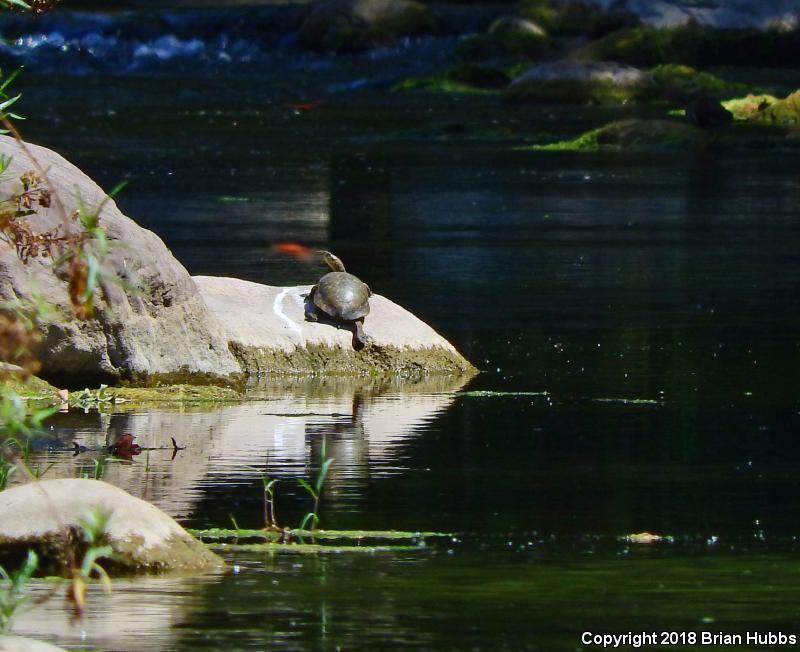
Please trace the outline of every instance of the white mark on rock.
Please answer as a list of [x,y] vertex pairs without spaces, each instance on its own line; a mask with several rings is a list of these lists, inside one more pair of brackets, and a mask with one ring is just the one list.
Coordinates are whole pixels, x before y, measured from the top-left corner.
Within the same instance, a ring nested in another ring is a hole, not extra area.
[[283,312],[282,308],[282,304],[285,297],[290,292],[291,288],[285,288],[277,295],[273,303],[273,310],[276,316],[284,322],[290,329],[298,334],[302,333],[300,326]]

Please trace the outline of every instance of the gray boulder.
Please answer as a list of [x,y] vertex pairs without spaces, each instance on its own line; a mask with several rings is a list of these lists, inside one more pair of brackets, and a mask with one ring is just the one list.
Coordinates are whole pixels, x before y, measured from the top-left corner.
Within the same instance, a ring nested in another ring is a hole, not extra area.
[[[109,380],[180,372],[227,376],[241,371],[209,313],[191,277],[159,238],[121,213],[113,201],[107,201],[100,214],[100,224],[104,227],[111,246],[103,266],[109,277],[121,278],[137,286],[138,292],[131,293],[110,282],[102,283],[102,292],[96,292],[96,318],[83,321],[70,317],[69,291],[64,277],[54,274],[50,257],[36,257],[24,265],[10,244],[0,240],[0,299],[33,299],[37,294],[62,309],[64,317],[48,327],[41,357],[43,377],[58,380],[82,378]],[[62,200],[65,214],[70,217],[80,204],[90,207],[100,206],[106,196],[102,189],[76,167],[52,150],[29,144],[27,148],[47,175],[51,188]],[[21,189],[20,175],[37,168],[13,138],[0,135],[0,155],[13,157],[0,182],[0,192],[4,198]],[[52,208],[37,207],[37,214],[28,218],[34,230],[40,233],[61,226],[66,219],[53,202]],[[72,221],[69,229],[77,228]]]
[[105,513],[109,516],[104,532],[104,541],[114,550],[113,560],[101,562],[104,567],[129,572],[147,572],[176,570],[202,572],[224,569],[224,562],[190,535],[173,519],[154,506],[104,482],[84,479],[54,479],[28,483],[0,492],[0,565],[9,568],[23,560],[28,549],[34,549],[40,557],[40,570],[55,574],[64,575],[69,552],[66,545],[79,552],[84,546],[80,523],[90,509]]
[[354,351],[352,344],[352,331],[326,323],[304,321],[304,305],[311,286],[291,287],[274,287],[237,279],[199,276],[194,279],[209,309],[226,331],[229,346],[245,368],[252,373],[291,372],[298,373],[368,374],[378,372],[386,372],[404,375],[431,372],[458,374],[475,370],[451,344],[418,318],[387,298],[374,294],[370,298],[370,312],[364,322],[364,331],[374,342],[360,351]]
[[315,4],[298,32],[298,41],[305,47],[316,50],[355,51],[367,49],[388,43],[401,36],[414,36],[433,33],[435,29],[435,21],[424,4],[411,0],[322,0]]
[[505,95],[510,99],[555,102],[624,102],[646,93],[653,87],[654,81],[650,74],[637,68],[612,62],[598,61],[579,61],[561,60],[534,66],[515,79],[505,91]]

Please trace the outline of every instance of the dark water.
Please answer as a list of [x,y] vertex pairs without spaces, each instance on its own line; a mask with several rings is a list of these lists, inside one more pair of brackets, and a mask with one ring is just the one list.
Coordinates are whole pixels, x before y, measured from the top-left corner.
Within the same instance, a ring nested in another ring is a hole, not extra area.
[[[320,515],[325,527],[432,530],[454,533],[415,551],[307,557],[223,550],[236,571],[222,577],[117,581],[111,597],[93,591],[88,620],[73,625],[59,600],[52,600],[20,619],[16,630],[66,644],[110,650],[280,649],[582,650],[581,632],[798,632],[797,533],[800,514],[798,356],[800,324],[796,152],[771,151],[580,155],[524,151],[519,146],[567,137],[632,110],[508,106],[494,97],[397,96],[375,87],[351,90],[366,59],[292,60],[247,78],[175,74],[30,76],[24,81],[27,137],[59,150],[107,188],[130,181],[117,201],[126,213],[161,236],[191,273],[235,276],[277,285],[311,282],[320,271],[272,252],[271,244],[288,239],[331,249],[374,288],[425,318],[483,370],[465,389],[495,394],[463,394],[459,381],[421,383],[270,380],[253,389],[254,401],[234,407],[61,416],[51,424],[60,440],[98,447],[116,432],[135,431],[144,445],[162,445],[171,433],[188,447],[173,461],[168,450],[109,468],[106,479],[156,503],[191,527],[263,524],[262,473],[279,478],[278,507],[281,523],[295,526],[309,505],[293,478],[313,473],[323,436],[335,461]],[[92,456],[49,450],[37,459],[57,463],[50,475],[79,475],[92,469]],[[643,530],[672,537],[654,548],[625,543],[620,537]],[[316,110],[297,111],[286,104],[322,98]]]

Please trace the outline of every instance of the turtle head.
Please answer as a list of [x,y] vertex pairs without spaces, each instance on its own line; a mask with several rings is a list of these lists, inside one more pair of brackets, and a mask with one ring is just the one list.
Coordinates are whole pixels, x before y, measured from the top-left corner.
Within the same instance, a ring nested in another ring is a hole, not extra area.
[[346,272],[344,265],[340,259],[329,251],[320,250],[319,253],[322,257],[323,261],[329,266],[332,271],[342,272]]

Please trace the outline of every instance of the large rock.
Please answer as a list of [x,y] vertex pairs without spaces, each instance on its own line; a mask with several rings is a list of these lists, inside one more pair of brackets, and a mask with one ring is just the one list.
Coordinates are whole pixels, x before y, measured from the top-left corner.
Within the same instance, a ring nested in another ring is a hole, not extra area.
[[298,39],[301,45],[315,50],[358,51],[388,43],[401,36],[413,36],[434,33],[435,23],[425,4],[411,0],[322,0],[314,5],[298,33]]
[[[158,237],[122,214],[113,201],[109,201],[102,208],[100,219],[111,245],[103,265],[109,276],[123,279],[138,286],[138,292],[130,294],[111,282],[102,283],[102,292],[96,292],[96,318],[84,321],[67,317],[48,327],[42,355],[42,376],[59,381],[105,380],[181,372],[225,376],[242,371],[227,348],[227,342],[211,317],[191,277]],[[51,258],[36,257],[24,265],[8,242],[0,241],[0,298],[32,299],[38,294],[70,315],[69,292],[64,278],[54,274]],[[47,175],[51,188],[61,199],[68,217],[81,205],[99,207],[107,195],[91,179],[57,153],[43,147],[28,144],[27,148]],[[0,193],[6,197],[21,190],[20,175],[37,168],[14,139],[0,135],[0,155],[13,157],[0,182]],[[51,208],[37,207],[37,214],[29,217],[34,230],[40,233],[63,225],[65,218],[54,202]]]
[[653,86],[653,79],[651,75],[637,68],[612,62],[592,61],[586,62],[562,60],[534,66],[515,79],[505,92],[508,99],[553,102],[622,102],[650,92]]
[[105,482],[81,479],[55,479],[29,483],[0,492],[0,565],[10,568],[20,563],[30,549],[35,550],[40,557],[40,571],[63,575],[67,567],[68,545],[81,556],[85,547],[80,522],[90,509],[109,514],[104,531],[104,540],[114,551],[113,559],[101,562],[104,567],[118,570],[147,572],[177,570],[203,572],[224,568],[224,562],[190,535],[175,521],[156,507]]
[[0,652],[64,652],[63,648],[57,647],[51,644],[24,637],[3,635],[5,636],[0,636]]
[[352,349],[352,331],[326,323],[304,321],[304,306],[310,286],[279,288],[233,278],[193,277],[208,307],[225,329],[230,348],[249,372],[355,373],[387,372],[407,374],[431,371],[450,373],[460,373],[473,370],[473,366],[459,354],[454,347],[429,326],[401,307],[380,295],[370,297],[371,312],[365,319],[364,330],[373,340],[372,344],[359,351]]

